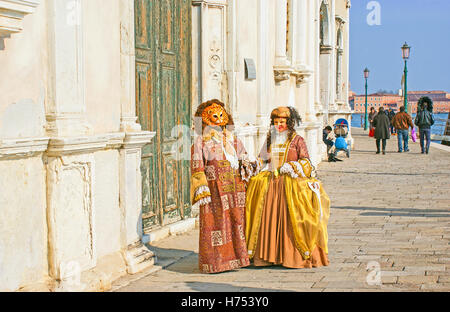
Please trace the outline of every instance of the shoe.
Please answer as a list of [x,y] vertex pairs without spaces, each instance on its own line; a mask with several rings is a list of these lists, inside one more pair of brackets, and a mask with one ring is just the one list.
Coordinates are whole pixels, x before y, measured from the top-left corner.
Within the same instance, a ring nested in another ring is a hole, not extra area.
[[380,154],[380,151],[377,151],[376,154]]
[[344,161],[338,158],[335,158],[335,161]]
[[407,149],[409,150],[405,150],[405,152],[409,152],[411,150]]
[[382,153],[384,156],[386,154],[384,150]]
[[[400,151],[399,149],[398,153],[402,153],[401,149]],[[406,151],[405,150],[405,152],[406,152]]]

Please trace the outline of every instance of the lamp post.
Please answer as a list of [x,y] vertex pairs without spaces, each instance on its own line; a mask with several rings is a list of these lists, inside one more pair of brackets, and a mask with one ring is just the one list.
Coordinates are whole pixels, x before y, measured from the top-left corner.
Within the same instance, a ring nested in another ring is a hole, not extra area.
[[410,53],[410,49],[411,47],[407,45],[406,41],[405,44],[401,47],[402,51],[402,56],[404,60],[405,64],[404,69],[404,95],[403,93],[404,99],[404,103],[405,111],[407,114],[408,110],[408,106],[407,89],[407,60],[409,59]]
[[367,80],[369,76],[369,71],[366,67],[364,71],[365,85],[365,119],[364,130],[367,131],[368,127],[368,111],[367,94]]

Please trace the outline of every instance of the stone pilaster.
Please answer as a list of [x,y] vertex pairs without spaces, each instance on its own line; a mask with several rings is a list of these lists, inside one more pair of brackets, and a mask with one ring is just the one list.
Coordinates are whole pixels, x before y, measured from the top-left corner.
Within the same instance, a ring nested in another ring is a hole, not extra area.
[[49,72],[47,73],[49,82],[46,105],[47,132],[50,137],[66,137],[85,135],[90,133],[90,127],[86,121],[85,82],[84,58],[85,60],[84,41],[84,29],[82,11],[82,0],[48,0],[49,62]]
[[134,0],[120,0],[120,40],[121,44],[120,49],[120,63],[121,95],[121,131],[130,132],[141,131],[141,126],[137,123],[136,110],[135,71],[135,42],[134,35],[135,29],[134,6]]
[[142,186],[141,182],[142,180],[140,167],[141,165],[141,150],[144,145],[149,143],[156,133],[152,132],[136,132],[126,134],[120,153],[120,181],[119,186],[120,208],[122,216],[121,234],[122,253],[126,262],[128,273],[133,274],[153,265],[154,263],[154,254],[142,244]]

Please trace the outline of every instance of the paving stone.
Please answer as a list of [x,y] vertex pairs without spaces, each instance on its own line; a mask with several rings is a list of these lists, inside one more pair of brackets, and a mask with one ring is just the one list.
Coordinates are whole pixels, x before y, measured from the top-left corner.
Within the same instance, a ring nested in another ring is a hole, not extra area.
[[438,279],[438,276],[430,276],[414,275],[411,275],[407,276],[399,276],[398,279],[398,283],[406,283],[421,284],[432,283],[436,283]]

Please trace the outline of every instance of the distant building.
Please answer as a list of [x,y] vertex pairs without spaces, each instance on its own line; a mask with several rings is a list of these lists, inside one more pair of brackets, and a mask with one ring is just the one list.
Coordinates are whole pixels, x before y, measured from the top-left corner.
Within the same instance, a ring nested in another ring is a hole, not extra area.
[[[413,114],[417,113],[417,103],[421,97],[426,96],[433,100],[433,111],[436,113],[445,113],[450,112],[450,94],[444,91],[408,91],[408,112]],[[386,109],[391,108],[395,111],[398,111],[400,107],[404,105],[404,100],[402,95],[386,93],[374,93],[367,96],[368,112],[373,106],[377,111],[379,107],[383,107]],[[365,113],[365,95],[354,95],[353,97],[349,97],[349,103],[354,113]]]
[[[408,91],[408,112],[413,113],[417,113],[417,104],[420,98],[426,96],[430,98],[433,102],[433,111],[436,113],[446,113],[450,111],[450,94],[444,91]],[[403,103],[403,98],[400,104],[401,106]]]
[[[398,109],[397,104],[402,98],[401,96],[395,94],[381,93],[375,93],[371,94],[368,94],[367,99],[368,112],[372,106],[377,110],[381,107],[387,108],[391,107],[392,109],[397,110]],[[355,95],[354,100],[354,113],[365,113],[365,95]]]

